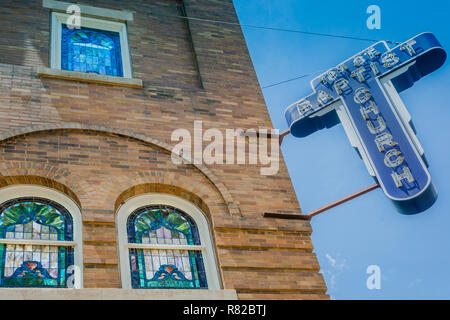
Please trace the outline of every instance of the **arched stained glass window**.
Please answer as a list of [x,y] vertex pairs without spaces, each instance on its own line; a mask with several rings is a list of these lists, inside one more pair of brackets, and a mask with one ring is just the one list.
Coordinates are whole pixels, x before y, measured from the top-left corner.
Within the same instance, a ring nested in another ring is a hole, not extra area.
[[66,24],[62,24],[61,65],[61,69],[66,70],[80,72],[91,73],[123,77],[122,59],[120,43],[120,33],[118,32],[81,27],[81,29],[69,29]]
[[67,287],[67,268],[74,265],[73,219],[69,212],[56,202],[47,199],[32,197],[10,200],[0,205],[0,287],[47,287],[62,288]]
[[127,226],[128,243],[131,275],[131,284],[133,288],[208,288],[202,253],[202,248],[198,230],[194,221],[183,211],[167,205],[153,205],[139,208],[128,217]]

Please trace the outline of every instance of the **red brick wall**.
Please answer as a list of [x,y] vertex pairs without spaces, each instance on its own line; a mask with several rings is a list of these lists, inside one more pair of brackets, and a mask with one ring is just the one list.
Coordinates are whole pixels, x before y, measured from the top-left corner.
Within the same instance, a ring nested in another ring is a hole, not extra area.
[[[192,132],[194,120],[203,120],[203,128],[244,128],[273,127],[241,32],[240,27],[191,21],[190,26],[203,88],[198,81],[199,76],[184,19],[152,16],[144,12],[151,11],[171,15],[178,14],[175,0],[138,1],[86,0],[83,4],[134,11],[134,21],[128,23],[128,35],[134,77],[143,79],[144,89],[127,88],[64,80],[38,78],[36,66],[48,66],[50,30],[49,10],[44,8],[40,0],[18,1],[0,0],[0,146],[2,185],[21,183],[19,177],[45,177],[70,189],[79,199],[82,206],[85,274],[85,287],[120,287],[114,218],[116,203],[127,189],[133,194],[139,191],[138,185],[146,185],[141,190],[154,189],[184,197],[203,207],[211,222],[224,288],[236,288],[240,298],[326,298],[326,289],[310,240],[311,227],[307,221],[262,218],[262,212],[301,212],[283,159],[278,174],[271,176],[260,176],[259,166],[233,165],[196,166],[172,164],[168,149],[175,144],[170,141],[172,130],[186,128]],[[231,0],[186,0],[186,11],[191,16],[238,22]]]

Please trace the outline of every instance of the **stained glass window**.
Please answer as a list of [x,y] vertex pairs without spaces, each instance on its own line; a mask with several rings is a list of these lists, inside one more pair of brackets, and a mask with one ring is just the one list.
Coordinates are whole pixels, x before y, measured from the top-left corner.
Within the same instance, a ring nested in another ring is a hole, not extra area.
[[73,225],[71,215],[65,208],[50,200],[32,197],[34,198],[22,198],[11,200],[0,205],[0,287],[67,287],[67,267],[74,265],[74,250],[72,245],[57,245],[57,241],[73,241]]
[[123,77],[122,59],[120,41],[120,36],[119,32],[108,31],[81,27],[81,29],[69,29],[66,24],[62,24],[61,51],[61,69],[66,70],[79,72],[92,73]]
[[186,214],[180,210],[169,206],[147,206],[138,209],[129,216],[127,224],[131,278],[132,288],[207,288],[206,274],[201,250],[197,246],[201,245],[199,234],[194,221]]

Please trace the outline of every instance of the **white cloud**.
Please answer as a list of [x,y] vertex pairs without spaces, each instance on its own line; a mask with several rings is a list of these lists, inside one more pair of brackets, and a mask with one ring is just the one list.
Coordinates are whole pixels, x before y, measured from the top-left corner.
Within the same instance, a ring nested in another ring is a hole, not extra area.
[[334,289],[336,286],[337,280],[340,275],[346,267],[346,259],[344,258],[342,259],[338,257],[334,258],[328,253],[326,253],[325,256],[331,266],[331,270],[321,270],[324,275],[328,277],[328,279],[327,284],[329,289]]
[[337,258],[334,258],[328,253],[327,252],[325,256],[331,265],[333,267],[340,270],[344,269],[346,265],[346,259],[342,259],[342,260],[339,264]]
[[325,255],[330,264],[334,267],[336,264],[336,259],[332,258],[331,255],[330,256],[327,252],[326,255]]

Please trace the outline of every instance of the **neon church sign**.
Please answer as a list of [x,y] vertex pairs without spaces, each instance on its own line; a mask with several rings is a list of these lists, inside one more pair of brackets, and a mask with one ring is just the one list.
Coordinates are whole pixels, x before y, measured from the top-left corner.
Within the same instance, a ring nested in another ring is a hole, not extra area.
[[391,49],[385,41],[380,41],[312,80],[313,93],[288,107],[284,113],[293,137],[304,137],[318,130],[331,127],[341,122],[352,145],[357,151],[367,167],[369,173],[379,183],[385,194],[393,203],[398,211],[405,214],[413,214],[421,212],[431,207],[437,198],[437,193],[428,170],[428,165],[412,124],[411,118],[398,93],[411,87],[417,80],[441,67],[446,58],[446,52],[432,33],[422,33]]

